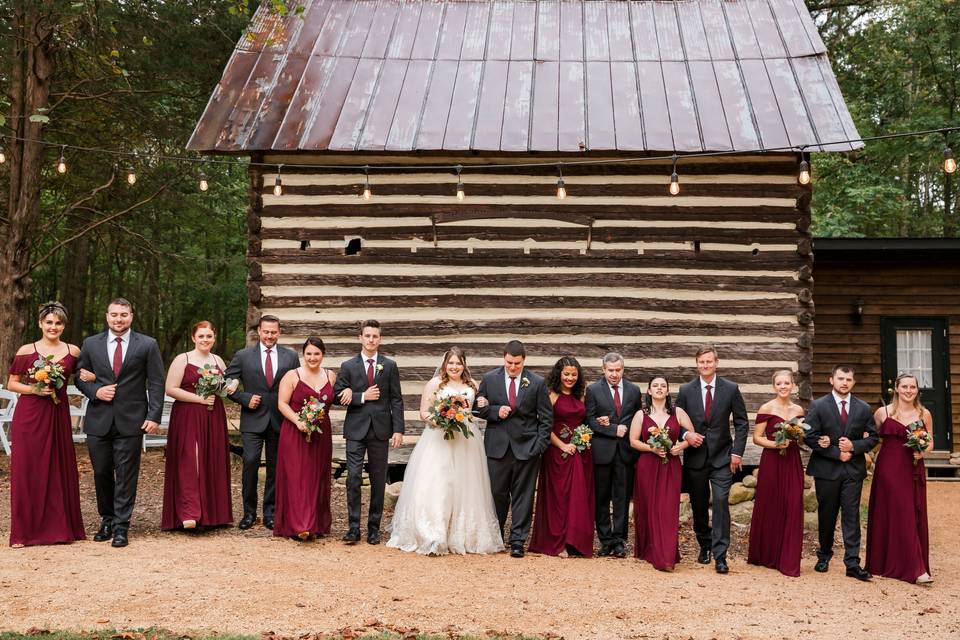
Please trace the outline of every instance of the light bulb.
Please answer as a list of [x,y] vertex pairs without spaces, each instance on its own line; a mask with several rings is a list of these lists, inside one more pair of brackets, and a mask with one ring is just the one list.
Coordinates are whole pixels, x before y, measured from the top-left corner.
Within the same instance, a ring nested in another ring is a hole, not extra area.
[[465,190],[464,185],[462,181],[458,181],[457,188],[457,197],[458,201],[463,201],[465,198]]
[[208,191],[209,187],[209,183],[207,178],[205,175],[201,175],[199,179],[199,189],[203,192]]
[[798,180],[799,184],[804,185],[808,185],[811,181],[810,164],[805,160],[800,163],[799,168]]
[[955,158],[951,148],[947,147],[944,151],[944,155],[943,168],[946,173],[951,174],[955,173],[957,169],[957,162]]
[[281,196],[283,193],[282,185],[282,181],[280,175],[278,174],[275,179],[275,182],[273,190],[273,194],[276,196]]
[[562,177],[557,180],[557,198],[561,200],[567,198],[567,192],[565,186],[565,182]]
[[669,191],[670,195],[675,196],[679,194],[680,190],[679,179],[678,174],[674,171],[671,176]]
[[6,158],[5,153],[2,147],[0,147],[0,164],[4,164],[6,162]]
[[132,165],[128,167],[126,179],[129,185],[133,185],[137,182],[137,177],[134,169]]
[[61,155],[58,161],[56,169],[58,173],[63,174],[67,173],[67,165],[64,157]]

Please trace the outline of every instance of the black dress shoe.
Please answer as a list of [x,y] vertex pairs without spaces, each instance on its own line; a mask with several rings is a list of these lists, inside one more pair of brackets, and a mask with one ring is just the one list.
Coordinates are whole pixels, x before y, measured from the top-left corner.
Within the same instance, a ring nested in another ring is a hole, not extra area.
[[523,558],[525,554],[524,551],[523,545],[514,543],[515,544],[511,544],[511,549],[510,553],[511,557],[518,558]]
[[367,543],[371,545],[377,545],[381,543],[380,535],[379,531],[369,531],[367,538]]
[[126,528],[118,527],[114,531],[111,547],[118,548],[126,547],[128,544],[128,532]]
[[274,520],[272,517],[268,518],[265,517],[263,521],[263,526],[269,530],[273,530],[274,526]]
[[238,528],[241,530],[246,530],[251,528],[255,522],[256,518],[255,514],[245,514],[238,524]]
[[729,568],[725,560],[726,559],[718,559],[715,565],[715,569],[718,574],[726,574],[729,572]]
[[821,573],[827,573],[829,566],[829,560],[819,559],[814,568],[815,571]]
[[618,558],[626,558],[626,553],[625,546],[622,542],[613,547],[612,555]]
[[113,537],[113,527],[111,523],[106,522],[102,522],[101,526],[95,535],[94,534],[93,540],[97,542],[101,542],[109,540]]
[[347,533],[343,536],[342,541],[348,544],[352,545],[358,543],[360,540],[360,534],[358,529],[349,529]]
[[602,545],[597,555],[599,557],[605,557],[610,556],[612,552],[612,548],[608,545]]
[[701,547],[699,554],[697,558],[697,562],[701,564],[710,564],[712,554],[710,549],[706,547]]
[[846,576],[855,578],[862,581],[866,582],[871,580],[872,576],[871,574],[859,566],[855,566],[853,567],[848,567],[846,570]]

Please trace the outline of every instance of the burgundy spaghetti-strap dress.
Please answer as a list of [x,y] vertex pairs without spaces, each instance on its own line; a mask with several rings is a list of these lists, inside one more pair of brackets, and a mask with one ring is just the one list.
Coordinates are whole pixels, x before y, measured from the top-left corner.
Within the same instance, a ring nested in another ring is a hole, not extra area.
[[[650,452],[640,452],[636,465],[634,492],[635,539],[634,556],[647,561],[659,570],[671,569],[680,561],[679,544],[679,518],[682,468],[679,456],[668,455],[666,464],[657,454]],[[672,442],[679,441],[681,427],[675,415],[670,415],[665,424]],[[644,414],[640,438],[645,443],[649,437],[649,429],[658,425],[649,415]]]

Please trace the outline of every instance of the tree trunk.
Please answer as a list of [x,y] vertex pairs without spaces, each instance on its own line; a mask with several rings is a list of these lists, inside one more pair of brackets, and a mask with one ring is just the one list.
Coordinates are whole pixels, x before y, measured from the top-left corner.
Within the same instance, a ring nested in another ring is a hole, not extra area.
[[[60,273],[59,292],[59,301],[64,304],[68,312],[70,320],[63,335],[62,339],[70,343],[79,345],[82,341],[84,331],[87,293],[89,279],[88,274],[88,264],[90,257],[90,238],[85,235],[65,247],[64,265]],[[83,217],[73,217],[71,221],[71,226],[80,229],[87,223]]]

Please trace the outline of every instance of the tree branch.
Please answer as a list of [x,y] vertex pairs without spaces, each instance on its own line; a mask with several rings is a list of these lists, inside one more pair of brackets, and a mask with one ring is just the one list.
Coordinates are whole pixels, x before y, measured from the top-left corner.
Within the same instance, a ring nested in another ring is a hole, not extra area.
[[112,172],[107,181],[103,184],[98,186],[75,202],[65,206],[56,216],[52,216],[41,229],[42,232],[46,232],[58,223],[61,219],[72,211],[84,208],[83,205],[93,199],[102,191],[110,187],[115,182],[116,174]]

